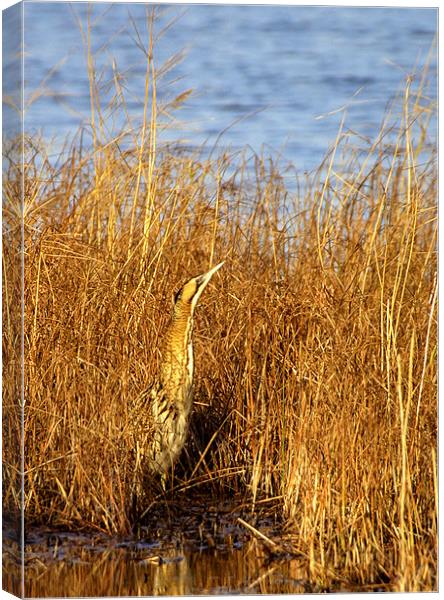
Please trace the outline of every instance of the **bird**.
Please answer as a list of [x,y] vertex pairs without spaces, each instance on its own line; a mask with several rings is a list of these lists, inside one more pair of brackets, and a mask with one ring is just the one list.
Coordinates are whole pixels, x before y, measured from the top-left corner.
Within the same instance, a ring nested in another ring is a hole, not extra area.
[[194,314],[198,301],[212,277],[223,265],[224,261],[204,273],[188,280],[176,293],[173,300],[173,314],[164,339],[161,364],[157,380],[144,392],[142,400],[146,410],[150,413],[152,432],[144,442],[149,447],[142,449],[147,459],[148,469],[155,474],[159,474],[163,477],[171,470],[186,441],[193,398],[193,384],[194,366],[193,343],[192,339]]

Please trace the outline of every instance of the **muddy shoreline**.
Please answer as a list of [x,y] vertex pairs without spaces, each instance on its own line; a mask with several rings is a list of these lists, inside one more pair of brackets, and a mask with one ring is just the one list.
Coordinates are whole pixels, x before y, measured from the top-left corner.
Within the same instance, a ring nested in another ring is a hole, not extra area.
[[[298,552],[293,535],[286,532],[274,506],[267,506],[253,512],[241,502],[210,502],[202,500],[194,503],[164,502],[153,508],[147,521],[136,528],[135,534],[125,536],[111,536],[104,533],[87,531],[70,531],[56,527],[28,526],[25,538],[25,595],[29,597],[50,596],[55,597],[106,596],[265,593],[314,593],[358,589],[344,581],[337,581],[334,586],[323,586],[308,580],[308,558]],[[18,547],[10,530],[5,530],[3,542],[3,581],[19,592],[20,578],[20,564]],[[370,586],[360,587],[360,591],[381,591],[389,589],[385,584],[375,584]]]

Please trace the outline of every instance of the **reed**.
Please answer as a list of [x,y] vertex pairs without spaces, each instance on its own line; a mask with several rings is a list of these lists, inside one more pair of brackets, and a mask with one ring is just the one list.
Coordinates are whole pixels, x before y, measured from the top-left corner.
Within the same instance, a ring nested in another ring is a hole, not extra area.
[[[197,489],[225,497],[241,492],[255,509],[257,502],[271,497],[287,525],[294,549],[302,552],[310,578],[325,586],[339,582],[363,586],[376,583],[396,591],[437,589],[437,338],[436,171],[434,151],[428,145],[429,122],[435,109],[422,88],[408,81],[398,117],[394,106],[375,141],[367,142],[342,130],[319,170],[301,180],[268,157],[261,156],[178,152],[157,143],[156,72],[148,60],[143,127],[137,134],[107,138],[91,60],[93,149],[85,148],[80,134],[57,162],[46,160],[51,151],[39,138],[25,140],[24,241],[24,444],[25,513],[27,522],[121,533],[131,530],[134,447],[131,412],[137,397],[154,378],[159,364],[157,348],[170,318],[170,294],[188,278],[225,259],[226,263],[197,312],[195,334],[195,408],[189,444],[169,485],[179,499]],[[4,502],[11,511],[19,505],[17,487],[19,430],[17,405],[20,324],[17,237],[19,233],[20,164],[12,146],[5,184],[3,270],[4,418]],[[148,509],[158,491],[146,485],[139,507]]]

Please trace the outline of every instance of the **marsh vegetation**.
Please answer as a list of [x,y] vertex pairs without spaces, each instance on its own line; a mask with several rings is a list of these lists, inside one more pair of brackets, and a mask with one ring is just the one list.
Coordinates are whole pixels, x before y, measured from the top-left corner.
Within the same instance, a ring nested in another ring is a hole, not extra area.
[[[193,494],[224,500],[242,497],[250,514],[271,506],[315,589],[377,585],[389,590],[434,590],[437,585],[437,194],[436,155],[428,133],[435,107],[426,90],[427,71],[406,82],[404,93],[392,104],[375,140],[362,139],[346,129],[346,120],[319,169],[302,177],[269,156],[201,150],[188,152],[157,142],[158,115],[178,107],[183,97],[161,110],[156,102],[155,47],[148,48],[143,126],[109,138],[106,123],[112,111],[125,111],[125,94],[116,73],[111,103],[102,105],[100,80],[90,60],[91,145],[85,144],[85,130],[74,138],[56,161],[44,140],[25,137],[23,190],[19,142],[6,149],[3,264],[4,504],[12,513],[19,506],[20,422],[16,391],[20,388],[20,200],[24,201],[24,505],[27,527],[44,525],[67,530],[100,532],[112,536],[140,535],[161,502],[193,503]],[[134,431],[131,415],[135,399],[155,378],[159,365],[158,346],[170,318],[171,295],[186,279],[225,259],[196,313],[194,410],[189,441],[164,490],[147,481],[134,509],[131,499],[134,471]]]

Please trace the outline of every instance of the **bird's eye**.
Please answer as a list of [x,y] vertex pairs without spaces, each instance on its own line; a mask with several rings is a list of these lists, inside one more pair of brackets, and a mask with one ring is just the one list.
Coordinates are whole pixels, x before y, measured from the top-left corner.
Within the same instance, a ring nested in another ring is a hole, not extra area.
[[182,289],[179,289],[174,295],[173,301],[175,305],[177,303],[181,296]]

